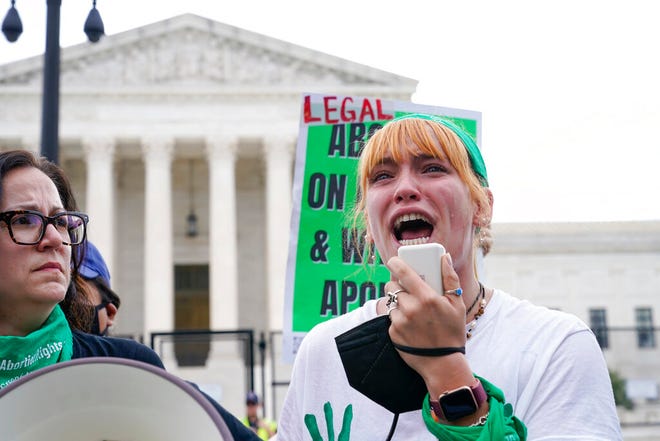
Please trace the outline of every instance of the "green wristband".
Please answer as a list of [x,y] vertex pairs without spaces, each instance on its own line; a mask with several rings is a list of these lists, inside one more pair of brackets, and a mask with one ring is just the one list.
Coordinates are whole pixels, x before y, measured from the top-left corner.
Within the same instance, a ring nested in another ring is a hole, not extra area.
[[428,430],[437,438],[443,440],[474,441],[489,441],[493,440],[512,441],[525,441],[527,437],[527,430],[525,426],[513,413],[513,408],[510,404],[505,402],[504,395],[501,390],[482,378],[475,375],[480,380],[488,395],[488,402],[490,407],[488,417],[484,426],[461,426],[445,425],[435,421],[431,415],[428,393],[424,400],[422,410],[422,415]]

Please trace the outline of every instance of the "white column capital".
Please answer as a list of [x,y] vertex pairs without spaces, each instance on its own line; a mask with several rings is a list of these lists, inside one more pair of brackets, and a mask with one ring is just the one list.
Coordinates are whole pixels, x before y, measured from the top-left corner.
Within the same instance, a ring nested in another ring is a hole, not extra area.
[[235,160],[238,148],[238,140],[236,137],[222,136],[211,137],[206,139],[206,153],[210,161],[211,160]]
[[105,157],[114,155],[116,146],[115,140],[111,137],[90,137],[82,139],[82,143],[83,150],[88,158],[92,155],[99,155]]
[[295,136],[288,136],[281,135],[277,136],[270,136],[263,141],[263,151],[267,159],[270,159],[276,157],[290,158],[295,150]]
[[163,137],[147,137],[142,139],[141,145],[142,149],[142,153],[145,160],[152,159],[158,159],[171,160],[174,150],[175,141],[173,138]]

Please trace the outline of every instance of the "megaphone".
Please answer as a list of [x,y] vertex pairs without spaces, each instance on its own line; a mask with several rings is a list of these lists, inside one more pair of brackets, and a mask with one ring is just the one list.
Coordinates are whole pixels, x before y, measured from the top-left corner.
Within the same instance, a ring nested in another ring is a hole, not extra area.
[[162,369],[142,362],[120,358],[98,357],[72,360],[49,366],[24,376],[0,390],[0,433],[3,441],[41,441],[45,440],[72,441],[108,440],[117,441],[234,441],[224,420],[205,396],[191,385]]

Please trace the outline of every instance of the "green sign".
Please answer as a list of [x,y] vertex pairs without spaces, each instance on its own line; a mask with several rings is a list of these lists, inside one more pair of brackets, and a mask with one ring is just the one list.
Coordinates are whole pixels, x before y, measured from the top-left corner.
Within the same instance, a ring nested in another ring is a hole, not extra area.
[[367,301],[384,295],[384,285],[389,279],[389,273],[378,257],[368,258],[363,235],[358,236],[353,214],[357,188],[356,170],[361,147],[371,134],[393,118],[408,113],[424,113],[447,117],[462,127],[479,142],[480,134],[481,114],[477,112],[355,96],[311,95],[303,96],[299,138],[296,153],[291,230],[286,284],[284,326],[284,355],[291,361],[302,338],[315,325],[359,307]]

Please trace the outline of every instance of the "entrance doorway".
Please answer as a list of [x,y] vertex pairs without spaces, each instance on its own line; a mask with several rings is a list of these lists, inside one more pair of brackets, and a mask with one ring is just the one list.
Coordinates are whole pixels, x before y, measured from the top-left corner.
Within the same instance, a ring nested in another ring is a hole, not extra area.
[[209,318],[209,265],[176,265],[175,270],[175,330],[181,332],[175,342],[175,355],[179,366],[204,366],[209,352],[210,345],[209,336],[191,335],[187,336],[184,331],[191,331],[208,330],[210,325]]

